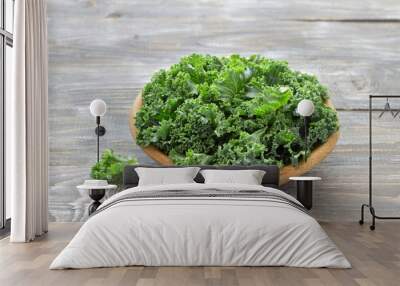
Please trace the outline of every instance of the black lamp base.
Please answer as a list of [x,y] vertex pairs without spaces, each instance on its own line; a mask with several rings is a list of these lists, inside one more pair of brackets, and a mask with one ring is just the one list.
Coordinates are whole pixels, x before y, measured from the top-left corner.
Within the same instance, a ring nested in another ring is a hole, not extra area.
[[106,131],[106,129],[102,126],[100,124],[100,116],[96,116],[96,121],[97,127],[95,129],[95,133],[97,136],[97,162],[99,162],[100,156],[99,151],[100,147],[99,146],[100,144],[99,139],[100,137],[105,135]]
[[88,209],[89,215],[90,215],[97,210],[97,209],[101,204],[100,200],[104,197],[105,193],[105,189],[90,189],[89,192],[89,196],[93,201],[89,207]]
[[95,128],[95,134],[99,136],[104,136],[106,132],[106,131],[105,127],[104,127],[100,125],[99,126]]

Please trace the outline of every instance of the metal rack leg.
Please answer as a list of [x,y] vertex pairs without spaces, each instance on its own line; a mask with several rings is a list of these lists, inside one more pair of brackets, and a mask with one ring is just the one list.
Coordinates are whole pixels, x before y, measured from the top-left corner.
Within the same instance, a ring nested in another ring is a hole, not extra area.
[[371,206],[369,206],[370,211],[372,216],[372,225],[370,225],[370,230],[375,230],[375,219],[376,217],[374,208]]
[[373,207],[367,204],[362,204],[361,209],[361,219],[359,220],[359,224],[362,225],[364,224],[364,210],[366,206],[370,211],[372,218],[372,225],[370,227],[371,230],[374,230],[375,228],[375,211]]
[[364,224],[364,210],[366,206],[370,211],[372,218],[372,224],[370,226],[370,230],[375,230],[375,220],[377,216],[375,215],[375,211],[373,207],[367,204],[362,204],[361,209],[361,219],[359,220],[359,224],[362,225]]
[[359,220],[359,224],[362,225],[364,224],[364,207],[368,206],[367,207],[369,206],[365,204],[362,204],[361,209],[361,219]]
[[361,207],[361,219],[359,220],[359,224],[362,225],[364,224],[364,212],[365,208],[368,208],[372,217],[372,222],[370,226],[370,230],[375,230],[376,220],[376,219],[387,220],[400,220],[400,217],[393,217],[381,216],[377,215],[373,206],[367,204],[363,204]]

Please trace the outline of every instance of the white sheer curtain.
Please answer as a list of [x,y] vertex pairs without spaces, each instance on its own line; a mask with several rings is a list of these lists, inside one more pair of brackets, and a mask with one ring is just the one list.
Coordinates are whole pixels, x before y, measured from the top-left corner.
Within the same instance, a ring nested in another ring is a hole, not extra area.
[[13,92],[6,118],[7,126],[6,136],[10,136],[6,148],[8,156],[6,158],[9,170],[6,174],[11,190],[11,233],[10,242],[28,242],[47,231],[48,225],[48,125],[47,115],[48,87],[47,81],[48,69],[46,0],[15,0],[14,41],[14,53]]

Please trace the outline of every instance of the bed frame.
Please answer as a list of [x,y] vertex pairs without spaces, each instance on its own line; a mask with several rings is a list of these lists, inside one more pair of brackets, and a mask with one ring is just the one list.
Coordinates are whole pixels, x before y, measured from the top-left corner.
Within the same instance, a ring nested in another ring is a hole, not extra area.
[[[279,178],[280,170],[278,166],[274,165],[265,165],[243,166],[212,166],[198,165],[194,165],[194,167],[200,167],[202,170],[207,169],[230,170],[246,170],[251,169],[262,170],[266,172],[264,176],[262,181],[262,185],[267,187],[278,188],[279,186]],[[163,166],[141,165],[129,165],[124,168],[123,179],[123,184],[125,189],[135,187],[138,185],[139,179],[138,175],[135,170],[136,167],[166,168],[177,167],[180,166]],[[200,173],[193,179],[198,183],[204,183],[204,179]]]

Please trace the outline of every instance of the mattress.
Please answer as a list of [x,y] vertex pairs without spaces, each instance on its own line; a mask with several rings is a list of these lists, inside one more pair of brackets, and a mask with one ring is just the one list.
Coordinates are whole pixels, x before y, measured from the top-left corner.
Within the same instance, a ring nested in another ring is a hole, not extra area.
[[110,267],[141,265],[148,266],[275,266],[351,268],[350,263],[327,235],[315,219],[311,217],[300,203],[289,195],[277,189],[252,185],[228,184],[193,184],[163,185],[135,187],[121,192],[106,200],[81,228],[72,240],[50,265],[50,269]]

